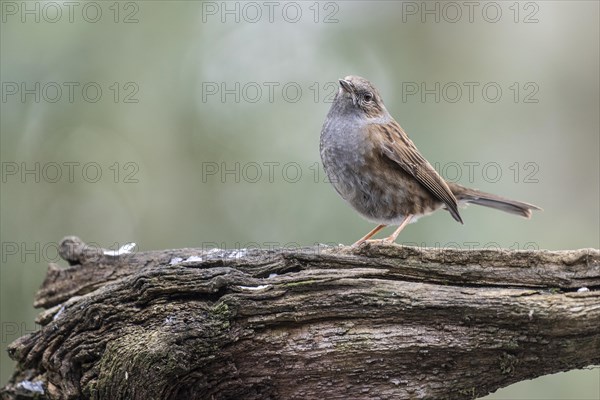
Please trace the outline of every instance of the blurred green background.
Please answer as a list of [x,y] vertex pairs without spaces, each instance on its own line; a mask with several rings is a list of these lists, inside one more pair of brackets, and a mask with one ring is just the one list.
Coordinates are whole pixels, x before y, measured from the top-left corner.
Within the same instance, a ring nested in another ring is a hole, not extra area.
[[[1,348],[36,327],[32,300],[45,275],[47,262],[59,262],[55,247],[63,236],[72,234],[113,250],[132,240],[142,250],[188,247],[239,247],[304,246],[319,243],[352,243],[373,227],[342,201],[324,178],[319,155],[319,135],[337,79],[350,74],[365,76],[379,88],[386,104],[423,153],[448,179],[544,207],[530,221],[474,206],[463,212],[464,227],[441,211],[408,227],[399,238],[399,243],[438,246],[569,249],[599,246],[599,171],[599,3],[595,1],[474,2],[471,10],[464,3],[368,1],[274,3],[210,2],[106,2],[69,6],[61,2],[2,2],[1,49],[1,149],[2,171],[1,210]],[[488,399],[599,399],[600,391],[599,369],[547,376],[499,390]],[[2,350],[0,384],[7,382],[14,364]]]

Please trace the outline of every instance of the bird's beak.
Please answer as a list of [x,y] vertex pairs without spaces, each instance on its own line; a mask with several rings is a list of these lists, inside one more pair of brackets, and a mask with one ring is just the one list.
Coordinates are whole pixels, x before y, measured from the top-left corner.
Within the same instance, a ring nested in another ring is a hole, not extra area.
[[353,85],[350,81],[342,79],[339,79],[339,83],[342,89],[346,92],[350,94],[353,94],[354,90],[353,89]]

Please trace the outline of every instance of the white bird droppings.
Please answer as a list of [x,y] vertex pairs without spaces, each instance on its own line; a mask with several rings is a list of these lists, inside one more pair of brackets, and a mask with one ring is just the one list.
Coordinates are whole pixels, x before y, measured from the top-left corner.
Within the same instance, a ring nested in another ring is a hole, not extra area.
[[269,287],[269,285],[261,285],[257,286],[237,286],[241,289],[245,290],[249,290],[254,291],[261,290],[265,289]]
[[169,265],[175,265],[183,261],[184,260],[180,257],[173,257],[170,261]]
[[118,256],[131,253],[134,248],[136,247],[136,243],[130,242],[132,243],[127,243],[122,246],[117,250],[116,251],[112,250],[104,250],[103,254],[109,256]]

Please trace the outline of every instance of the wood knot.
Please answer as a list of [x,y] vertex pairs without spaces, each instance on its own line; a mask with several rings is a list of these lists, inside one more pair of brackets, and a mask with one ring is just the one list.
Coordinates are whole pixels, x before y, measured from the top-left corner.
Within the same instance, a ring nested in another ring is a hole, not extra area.
[[81,264],[82,260],[91,256],[96,255],[100,252],[98,248],[90,247],[77,236],[68,236],[63,238],[59,246],[58,250],[60,257],[66,261],[71,265]]

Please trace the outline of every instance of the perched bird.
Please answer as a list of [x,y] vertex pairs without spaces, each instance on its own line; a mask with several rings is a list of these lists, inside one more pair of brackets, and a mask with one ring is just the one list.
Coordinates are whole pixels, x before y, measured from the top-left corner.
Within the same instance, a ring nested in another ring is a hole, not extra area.
[[320,140],[320,152],[324,168],[330,181],[340,196],[365,218],[379,225],[353,245],[356,246],[366,241],[387,225],[398,225],[397,229],[382,242],[393,243],[405,225],[442,208],[446,209],[456,221],[463,223],[458,207],[463,204],[470,203],[488,207],[529,218],[532,210],[541,210],[537,206],[464,187],[458,184],[445,181],[422,155],[401,127],[388,112],[377,89],[366,79],[356,76],[349,76],[339,80],[340,86],[322,128]]

